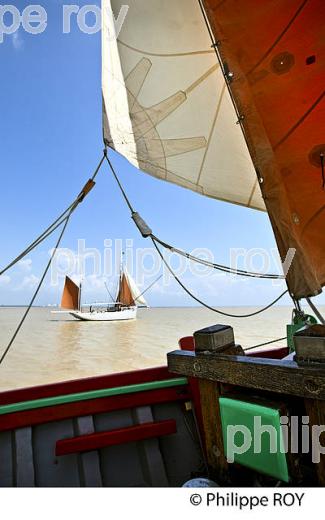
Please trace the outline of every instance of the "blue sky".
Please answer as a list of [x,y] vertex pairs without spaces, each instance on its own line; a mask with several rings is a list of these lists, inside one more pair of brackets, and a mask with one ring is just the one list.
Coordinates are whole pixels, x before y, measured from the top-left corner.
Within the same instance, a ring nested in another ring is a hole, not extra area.
[[[69,1],[42,2],[48,13],[48,26],[42,35],[29,35],[22,28],[14,36],[6,36],[0,47],[1,71],[1,131],[0,262],[2,268],[15,256],[71,202],[93,171],[102,153],[100,34],[88,35],[81,32],[73,22],[71,34],[62,34],[62,6]],[[272,255],[276,247],[272,231],[266,214],[205,198],[178,187],[158,181],[138,171],[114,153],[111,158],[135,207],[149,223],[157,236],[188,251],[198,248],[209,248],[213,253],[215,261],[229,265],[231,248],[263,248]],[[96,187],[75,213],[61,245],[76,252],[78,239],[84,239],[87,247],[103,251],[105,239],[133,240],[133,249],[150,248],[150,244],[139,236],[114,181],[106,166],[100,173]],[[283,285],[273,286],[269,281],[236,279],[214,273],[204,276],[195,276],[187,269],[182,279],[199,296],[210,304],[231,306],[240,305],[261,305],[267,303],[281,293]],[[29,299],[47,261],[55,240],[53,236],[24,261],[0,278],[0,304],[25,304]],[[150,305],[192,305],[193,303],[174,282],[163,285],[161,281],[147,294]],[[93,277],[90,263],[86,275],[84,300],[105,300],[104,275]],[[39,304],[58,303],[63,277],[57,287],[51,286],[49,277],[38,299]],[[145,287],[155,278],[149,272],[140,283]],[[15,6],[22,10],[29,2],[16,1]],[[274,259],[269,266],[272,272],[279,271]],[[70,2],[81,6],[91,2],[79,1]],[[254,268],[259,270],[260,264],[257,258]],[[115,280],[109,279],[110,286],[114,288]],[[325,302],[324,294],[318,301]],[[288,298],[281,303],[291,303]]]

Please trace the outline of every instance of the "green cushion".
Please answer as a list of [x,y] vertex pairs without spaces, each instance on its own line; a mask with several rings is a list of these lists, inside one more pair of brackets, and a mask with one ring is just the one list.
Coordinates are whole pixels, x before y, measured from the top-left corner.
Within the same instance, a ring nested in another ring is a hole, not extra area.
[[[288,469],[286,457],[284,450],[283,438],[280,421],[280,414],[278,409],[273,408],[245,401],[222,397],[219,399],[225,452],[228,460],[238,463],[257,471],[286,482],[289,481]],[[263,432],[259,428],[259,421],[262,426],[272,426],[272,438],[268,432]],[[255,433],[254,430],[254,416],[255,418]]]

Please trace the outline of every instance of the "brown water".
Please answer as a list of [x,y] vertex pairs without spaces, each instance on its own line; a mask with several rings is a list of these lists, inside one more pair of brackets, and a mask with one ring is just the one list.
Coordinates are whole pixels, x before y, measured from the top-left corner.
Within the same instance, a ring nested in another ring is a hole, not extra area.
[[[32,310],[3,364],[0,367],[0,390],[37,385],[53,382],[162,365],[166,363],[166,353],[177,349],[179,337],[190,335],[196,330],[217,323],[227,323],[234,327],[237,344],[247,347],[286,335],[285,326],[291,319],[291,307],[275,307],[262,315],[244,320],[218,317],[215,313],[201,308],[156,308],[139,310],[137,320],[126,322],[80,322],[64,315],[52,315],[49,309],[37,308]],[[4,350],[24,310],[20,308],[0,308],[0,351]],[[240,314],[254,309],[247,308],[226,309],[224,310]]]

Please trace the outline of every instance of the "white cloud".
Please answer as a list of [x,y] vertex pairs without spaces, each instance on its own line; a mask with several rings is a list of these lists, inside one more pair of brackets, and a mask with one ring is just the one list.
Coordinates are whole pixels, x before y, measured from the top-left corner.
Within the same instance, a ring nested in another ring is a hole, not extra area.
[[31,275],[25,276],[23,279],[22,283],[17,288],[18,290],[27,289],[34,289],[38,283],[39,282],[39,278],[36,276],[32,274]]
[[2,275],[1,277],[0,275],[0,286],[4,286],[9,284],[11,281],[11,280],[10,276],[6,275]]
[[32,260],[30,259],[24,259],[19,262],[18,265],[21,270],[22,271],[26,273],[26,272],[30,272],[32,269]]
[[90,275],[85,277],[85,281],[88,287],[92,289],[103,289],[104,286],[104,282],[102,278],[95,275]]

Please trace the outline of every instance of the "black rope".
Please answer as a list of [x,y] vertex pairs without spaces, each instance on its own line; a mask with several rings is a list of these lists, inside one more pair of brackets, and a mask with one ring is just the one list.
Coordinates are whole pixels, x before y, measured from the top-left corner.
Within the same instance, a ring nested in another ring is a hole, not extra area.
[[0,361],[0,366],[6,357],[18,334],[24,323],[37,296],[50,267],[55,254],[60,244],[67,226],[73,210],[72,208],[65,220],[65,223],[52,253],[51,257],[41,278],[34,294],[25,312],[14,333],[5,350],[1,356]]
[[106,282],[105,283],[105,287],[109,295],[113,302],[114,302],[114,298],[111,293]]
[[177,282],[189,296],[193,299],[198,303],[208,309],[221,315],[232,318],[246,318],[255,316],[267,310],[277,303],[284,295],[288,293],[288,290],[284,291],[278,298],[265,307],[255,312],[243,315],[237,315],[225,312],[215,308],[207,304],[195,296],[181,281],[174,272],[165,259],[154,239],[151,236],[151,239],[160,257],[164,264]]
[[160,240],[159,238],[152,234],[152,238],[163,247],[188,259],[192,261],[223,272],[240,276],[274,280],[279,279],[286,279],[283,275],[257,273],[239,269],[235,269],[230,267],[219,264],[214,263],[194,256]]
[[[282,275],[270,274],[264,274],[237,269],[232,268],[228,266],[207,261],[203,259],[196,257],[173,246],[163,241],[154,235],[144,221],[139,217],[145,227],[145,233],[143,233],[143,227],[141,230],[137,224],[139,221],[138,219],[136,223],[137,227],[145,238],[150,237],[152,238],[163,247],[183,256],[192,261],[223,272],[240,276],[274,280],[286,278]],[[135,211],[120,181],[115,169],[112,164],[107,155],[106,156],[110,168],[124,198],[131,212],[133,220],[135,215],[139,215]]]
[[153,282],[141,293],[140,294],[136,299],[137,300],[150,290],[163,276],[164,275],[161,275]]
[[[21,253],[3,269],[0,272],[0,276],[2,275],[21,260],[32,251],[52,234],[57,228],[61,226],[67,217],[70,211],[73,212],[79,204],[84,198],[84,194],[82,190],[78,196],[62,214],[46,229]],[[94,182],[101,167],[105,159],[105,155],[104,154],[90,180],[90,181]]]
[[250,347],[244,349],[245,352],[248,351],[255,349],[259,347],[260,347],[272,344],[278,342],[282,341],[287,340],[287,335],[286,337],[280,338],[266,342]]
[[71,204],[56,220],[53,224],[47,228],[44,232],[21,253],[11,262],[0,272],[0,276],[2,275],[22,259],[40,244],[47,238],[62,224],[66,217],[67,212],[72,208],[73,204]]
[[[147,233],[146,230],[151,229],[141,220],[145,228],[145,234],[142,233],[144,237],[150,237],[152,242],[163,262],[172,275],[178,283],[189,296],[196,301],[201,305],[215,312],[224,316],[235,318],[245,318],[254,316],[259,314],[267,310],[278,302],[283,296],[289,292],[287,288],[279,297],[270,304],[262,309],[245,315],[235,315],[218,310],[210,306],[198,298],[192,293],[187,288],[181,281],[173,271],[165,259],[158,246],[156,242],[157,238],[153,235],[151,231]],[[105,156],[116,181],[127,204],[131,212],[132,216],[137,215],[132,206],[123,187],[119,180],[118,176],[112,164],[107,155],[107,149],[105,155]],[[168,247],[168,244],[163,243],[160,241],[158,242],[161,243]],[[141,233],[142,230],[143,229],[137,226]],[[203,259],[197,259],[201,261]]]
[[104,155],[114,176],[117,183],[124,198],[124,199],[128,206],[132,214],[136,213],[135,212],[125,191],[122,185],[110,160],[107,154],[107,148],[104,153]]
[[76,199],[34,242],[3,270],[0,272],[0,276],[2,274],[19,261],[41,243],[57,229],[60,225],[64,224],[61,232],[51,255],[50,259],[40,280],[33,296],[9,343],[0,358],[0,365],[2,364],[22,327],[39,292],[50,267],[54,257],[61,242],[69,221],[72,214],[78,206],[84,199],[91,190],[95,184],[95,179],[105,159],[105,152],[97,167],[93,175],[83,188]]
[[325,325],[325,320],[324,318],[316,306],[311,300],[308,296],[306,299],[306,300],[314,313],[320,322],[321,324]]
[[95,180],[98,174],[105,159],[106,148],[103,153],[103,156],[100,161],[92,177],[91,178],[92,181],[96,181]]

